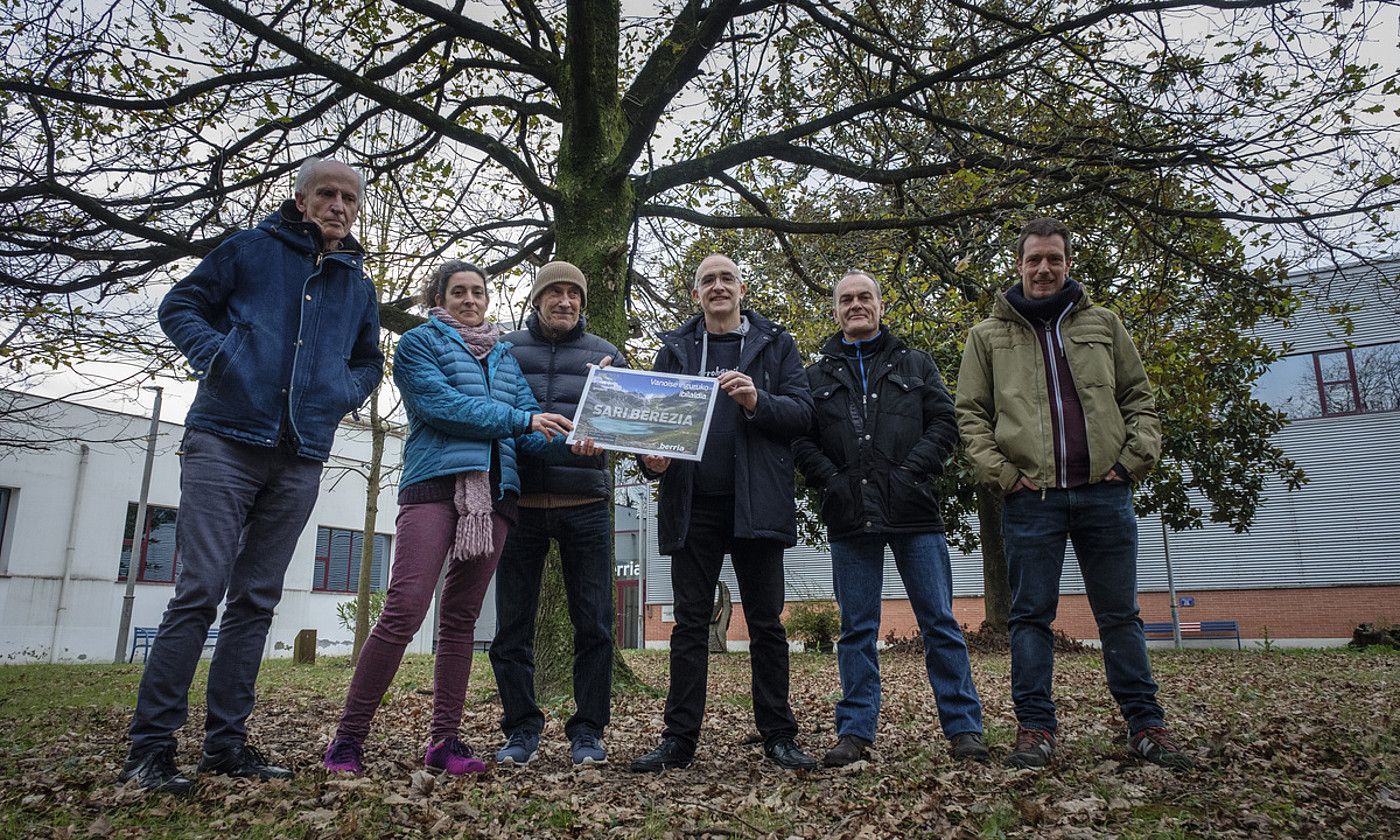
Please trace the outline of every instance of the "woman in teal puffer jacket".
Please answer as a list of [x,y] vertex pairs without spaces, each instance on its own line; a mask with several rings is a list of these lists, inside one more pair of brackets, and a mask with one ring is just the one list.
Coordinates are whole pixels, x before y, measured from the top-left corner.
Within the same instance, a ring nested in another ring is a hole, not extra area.
[[459,733],[462,710],[471,667],[476,619],[515,513],[519,489],[515,448],[546,456],[564,451],[563,435],[572,428],[569,418],[541,411],[496,324],[485,319],[489,298],[482,270],[455,259],[435,270],[422,295],[431,319],[401,336],[395,358],[394,375],[410,420],[399,497],[395,554],[385,606],[361,653],[334,740],[326,750],[323,763],[328,772],[363,772],[363,747],[373,716],[399,665],[406,647],[426,616],[444,562],[449,563],[440,604],[431,727],[424,765],[456,775],[486,770]]

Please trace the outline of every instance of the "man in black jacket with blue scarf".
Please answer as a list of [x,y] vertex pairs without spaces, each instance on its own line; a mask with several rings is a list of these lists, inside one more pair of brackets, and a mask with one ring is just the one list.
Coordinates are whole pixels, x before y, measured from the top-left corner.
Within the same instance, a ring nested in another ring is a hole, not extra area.
[[842,614],[838,659],[843,695],[836,707],[837,742],[822,758],[826,766],[843,766],[862,759],[875,737],[881,697],[878,654],[885,549],[890,548],[919,626],[928,677],[935,693],[939,722],[957,758],[986,760],[980,701],[973,683],[965,642],[952,611],[951,568],[935,484],[959,441],[952,400],[930,355],[907,345],[881,325],[883,309],[878,283],[865,273],[849,272],[833,290],[833,316],[841,330],[826,341],[819,360],[806,369],[816,406],[814,427],[793,443],[797,463],[810,485],[821,490],[821,516],[828,528],[835,594]]
[[747,289],[733,260],[718,254],[704,258],[696,272],[690,295],[702,312],[663,336],[654,369],[661,372],[716,377],[720,386],[701,462],[647,456],[641,459],[648,478],[660,477],[658,524],[659,550],[670,555],[675,621],[670,644],[670,676],[662,744],[630,765],[635,773],[687,767],[693,762],[704,712],[708,659],[708,626],[715,590],[725,554],[731,555],[749,632],[755,721],[769,759],[785,769],[811,769],[817,764],[794,743],[798,728],[790,708],[788,646],[781,616],[785,600],[783,550],[797,541],[790,439],[809,428],[813,404],[793,339],[781,326],[741,306]]
[[[499,627],[489,652],[503,704],[502,728],[508,740],[495,756],[499,765],[527,766],[536,756],[545,719],[534,694],[534,640],[544,564],[551,538],[559,544],[565,592],[574,633],[573,683],[577,710],[565,724],[573,765],[604,763],[607,759],[601,736],[609,722],[613,663],[613,537],[610,504],[612,481],[604,454],[571,455],[561,464],[522,453],[520,460],[521,495],[518,521],[510,531],[497,571],[495,592]],[[540,267],[532,287],[526,328],[504,336],[543,410],[573,417],[591,366],[621,360],[617,347],[586,330],[587,279],[571,262],[555,261]]]

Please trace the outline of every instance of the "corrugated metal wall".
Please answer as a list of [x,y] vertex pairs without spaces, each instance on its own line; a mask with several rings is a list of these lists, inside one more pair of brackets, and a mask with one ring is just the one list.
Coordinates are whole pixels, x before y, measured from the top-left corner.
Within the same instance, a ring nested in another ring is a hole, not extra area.
[[[1296,420],[1276,438],[1307,473],[1311,483],[1293,494],[1271,484],[1249,534],[1237,534],[1222,525],[1169,535],[1176,588],[1198,590],[1400,583],[1400,412]],[[1331,294],[1342,292],[1363,309],[1351,315],[1355,328],[1350,337],[1340,338],[1335,318],[1316,300],[1304,305],[1289,328],[1279,325],[1258,330],[1258,335],[1276,346],[1291,341],[1291,352],[1310,352],[1344,346],[1347,338],[1357,345],[1400,341],[1400,299],[1394,287],[1378,282],[1379,272],[1350,270],[1323,280]],[[830,557],[826,549],[800,545],[785,554],[789,600],[832,597]],[[1152,516],[1139,521],[1139,590],[1166,591],[1167,583],[1160,520]],[[657,555],[655,527],[650,527],[647,603],[671,603],[669,557]],[[954,594],[982,594],[981,553],[952,554]],[[897,599],[907,597],[891,556],[886,556],[883,597]],[[1066,593],[1083,592],[1083,584],[1071,548],[1067,553],[1062,589]],[[1400,259],[1382,264],[1380,273],[1393,278],[1400,272]],[[737,592],[733,573],[727,561],[721,577]]]
[[[1298,277],[1296,283],[1307,298],[1288,324],[1274,323],[1260,326],[1254,333],[1275,348],[1287,341],[1291,346],[1289,353],[1312,352],[1343,347],[1348,342],[1359,345],[1400,341],[1400,285],[1395,282],[1400,273],[1400,259],[1379,262],[1374,266],[1347,266],[1334,273],[1319,274],[1315,277]],[[1360,309],[1348,314],[1355,332],[1347,336],[1338,320],[1338,314],[1328,312],[1329,302],[1343,300]]]

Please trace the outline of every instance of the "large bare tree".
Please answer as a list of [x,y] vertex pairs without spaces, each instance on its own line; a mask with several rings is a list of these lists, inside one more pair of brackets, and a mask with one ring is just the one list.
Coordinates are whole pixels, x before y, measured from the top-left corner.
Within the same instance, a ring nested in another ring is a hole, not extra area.
[[[679,0],[636,14],[616,0],[462,2],[363,0],[333,4],[308,0],[113,0],[106,6],[50,0],[5,0],[0,6],[6,65],[0,83],[0,281],[24,296],[3,314],[7,344],[22,339],[35,307],[82,300],[96,312],[248,224],[286,193],[294,166],[309,153],[340,155],[364,164],[376,190],[405,196],[400,224],[415,258],[427,263],[449,252],[482,257],[499,274],[553,257],[576,262],[590,277],[590,328],[620,344],[634,335],[629,316],[650,324],[672,319],[686,305],[659,271],[677,266],[697,231],[765,231],[786,272],[817,294],[825,291],[824,266],[807,264],[793,237],[902,231],[917,257],[971,297],[977,256],[1001,247],[1026,215],[1103,206],[1139,246],[1172,265],[1197,259],[1161,231],[1212,223],[1255,254],[1366,257],[1390,236],[1397,193],[1394,126],[1395,64],[1368,61],[1364,46],[1397,7],[1387,2],[1323,5],[1292,0],[1011,0],[910,3],[809,0]],[[432,197],[408,196],[413,166],[433,168],[445,184]],[[384,323],[395,332],[413,325],[401,299],[385,303]],[[1194,200],[1163,192],[1184,183]],[[403,131],[374,129],[388,115]],[[1245,276],[1235,259],[1222,272]]]

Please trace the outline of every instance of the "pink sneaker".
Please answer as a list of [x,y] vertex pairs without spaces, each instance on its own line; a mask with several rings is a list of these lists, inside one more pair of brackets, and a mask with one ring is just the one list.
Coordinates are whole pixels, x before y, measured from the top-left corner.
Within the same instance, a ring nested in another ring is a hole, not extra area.
[[429,745],[425,755],[424,764],[427,768],[446,772],[451,775],[458,775],[484,773],[487,769],[485,763],[475,755],[468,745],[455,736],[451,736]]
[[350,738],[335,738],[327,748],[323,758],[323,767],[329,773],[345,773],[359,775],[364,772],[363,749],[360,743]]

